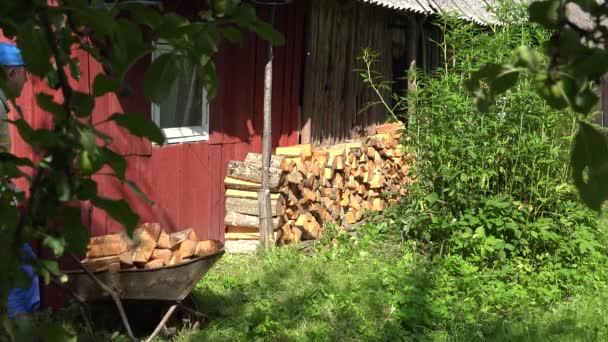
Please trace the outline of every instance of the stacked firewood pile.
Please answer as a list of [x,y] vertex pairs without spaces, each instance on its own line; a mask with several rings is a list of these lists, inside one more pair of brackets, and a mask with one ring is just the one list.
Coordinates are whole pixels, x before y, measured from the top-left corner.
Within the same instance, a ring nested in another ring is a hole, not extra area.
[[[276,148],[271,159],[270,182],[273,220],[276,240],[282,245],[307,240],[316,239],[323,236],[323,222],[336,222],[343,228],[347,228],[361,221],[366,210],[379,211],[396,202],[407,193],[406,185],[411,181],[408,175],[411,156],[405,154],[401,144],[403,125],[399,123],[377,126],[377,134],[358,141],[316,150],[309,145],[300,145]],[[259,239],[258,192],[261,186],[261,154],[249,153],[244,162],[230,160],[225,181],[226,189],[226,240]]]
[[208,256],[216,253],[223,248],[221,242],[209,240],[199,241],[193,229],[187,229],[173,233],[166,233],[158,223],[146,223],[134,230],[133,237],[129,238],[125,232],[91,238],[87,249],[86,258],[80,262],[91,271],[99,271],[106,270],[117,271],[122,269],[155,268],[178,264],[192,258]]

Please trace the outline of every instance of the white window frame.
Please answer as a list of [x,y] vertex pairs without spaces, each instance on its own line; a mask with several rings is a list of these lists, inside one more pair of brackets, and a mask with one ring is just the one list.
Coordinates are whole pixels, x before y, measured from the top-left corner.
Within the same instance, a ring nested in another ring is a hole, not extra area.
[[[209,141],[209,103],[206,89],[203,87],[201,96],[203,97],[202,120],[202,126],[191,126],[168,128],[161,128],[166,140],[166,144],[172,144],[190,142],[205,141]],[[154,44],[154,50],[152,54],[152,61],[161,55],[173,51],[172,47],[160,41]],[[160,106],[152,101],[151,105],[152,121],[160,128]]]

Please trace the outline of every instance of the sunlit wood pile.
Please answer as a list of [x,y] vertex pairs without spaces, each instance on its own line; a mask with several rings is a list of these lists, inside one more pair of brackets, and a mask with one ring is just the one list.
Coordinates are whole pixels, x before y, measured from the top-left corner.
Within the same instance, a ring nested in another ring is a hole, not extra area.
[[170,233],[164,231],[159,223],[146,223],[134,230],[133,237],[129,238],[125,232],[95,237],[91,238],[87,248],[86,257],[80,262],[91,271],[101,271],[105,270],[116,271],[123,269],[148,269],[179,264],[194,258],[213,255],[223,248],[221,242],[211,240],[199,241],[194,230],[189,228],[178,232]]
[[[348,228],[361,221],[366,211],[382,211],[408,193],[406,186],[410,181],[409,170],[412,159],[410,155],[406,154],[401,143],[403,124],[396,123],[377,126],[377,134],[357,141],[314,150],[310,144],[276,148],[271,159],[270,182],[273,222],[276,241],[280,244],[289,244],[305,240],[318,239],[324,235],[324,222],[336,222],[341,228]],[[261,187],[261,175],[262,155],[250,152],[244,161],[229,161],[225,180],[226,192],[226,210],[225,223],[227,227],[226,240],[259,239],[258,191]]]

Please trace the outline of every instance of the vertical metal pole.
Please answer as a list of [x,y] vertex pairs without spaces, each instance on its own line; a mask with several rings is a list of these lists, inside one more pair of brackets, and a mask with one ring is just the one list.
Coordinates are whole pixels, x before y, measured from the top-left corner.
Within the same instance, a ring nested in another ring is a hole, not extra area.
[[[259,192],[258,199],[258,204],[260,224],[260,244],[266,249],[270,249],[274,244],[274,235],[273,222],[269,184],[269,180],[271,153],[272,119],[272,90],[273,52],[272,43],[268,42],[268,59],[265,67],[264,98],[263,140],[262,151],[262,188]],[[270,6],[270,25],[274,26],[276,10],[276,5]]]

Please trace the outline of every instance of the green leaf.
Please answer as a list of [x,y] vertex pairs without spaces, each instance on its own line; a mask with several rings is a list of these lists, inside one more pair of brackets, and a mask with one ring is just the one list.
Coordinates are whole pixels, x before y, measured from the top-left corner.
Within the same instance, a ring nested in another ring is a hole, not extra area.
[[224,37],[233,43],[238,44],[236,43],[241,43],[242,39],[242,35],[240,31],[234,27],[228,27],[222,31]]
[[583,202],[592,209],[600,212],[602,203],[608,198],[608,182],[606,182],[608,175],[608,145],[606,141],[606,134],[599,131],[599,129],[589,123],[579,122],[579,129],[575,137],[573,148],[571,154],[571,165],[573,169],[573,176],[574,182],[580,193]]
[[55,179],[54,186],[55,184],[55,189],[57,193],[57,197],[60,202],[66,202],[71,200],[72,196],[71,187],[67,178],[66,177],[62,177],[58,179]]
[[80,153],[77,160],[77,164],[80,171],[85,175],[91,175],[98,171],[103,167],[104,163],[101,157],[98,149],[97,148],[92,151],[83,150]]
[[161,103],[164,98],[166,97],[177,78],[180,73],[181,68],[179,63],[180,57],[170,53],[168,54],[164,54],[155,59],[152,64],[146,72],[143,81],[143,93],[156,103]]
[[81,217],[81,209],[72,207],[63,208],[60,216],[62,220],[64,229],[64,234],[66,246],[66,250],[77,255],[83,255],[86,251],[89,240],[89,235],[86,227],[82,224]]
[[35,269],[37,274],[43,278],[45,284],[49,285],[52,275],[59,276],[64,275],[60,270],[58,263],[55,261],[41,259],[37,259],[33,265]]
[[109,76],[102,74],[100,74],[95,77],[93,84],[93,95],[96,97],[102,96],[108,93],[112,92],[116,92],[122,87],[119,81]]
[[529,6],[529,15],[530,21],[535,22],[548,29],[554,29],[557,27],[557,23],[559,19],[559,12],[561,1],[559,0],[547,0],[545,1],[538,1],[532,2]]
[[134,213],[126,201],[122,200],[115,200],[108,198],[97,196],[90,201],[95,206],[105,210],[108,215],[125,226],[125,227],[130,237],[138,222],[139,216]]
[[71,331],[67,330],[64,326],[57,322],[48,321],[50,322],[43,322],[36,330],[36,336],[43,342],[77,342],[77,336]]
[[137,184],[132,181],[125,179],[123,182],[128,185],[137,196],[144,200],[147,204],[152,205],[154,204],[154,202],[150,200],[148,196],[137,186]]
[[157,144],[162,145],[166,141],[162,132],[155,123],[142,114],[136,113],[124,113],[126,114],[115,113],[108,118],[108,121],[113,121],[118,125],[128,130],[132,134],[139,137],[145,137]]
[[47,129],[38,129],[34,130],[24,119],[13,120],[7,120],[16,126],[21,136],[24,140],[35,148],[51,148],[55,146],[59,143],[59,139],[55,133]]
[[51,235],[45,234],[45,236],[43,240],[42,241],[43,245],[51,250],[55,256],[59,256],[63,255],[65,248],[66,242],[63,236],[56,237]]
[[80,132],[79,139],[80,143],[84,149],[90,152],[94,150],[97,146],[96,141],[96,136],[93,130],[89,128],[84,128],[79,131],[79,134]]
[[52,96],[44,93],[40,93],[36,95],[36,100],[39,107],[45,111],[53,115],[56,119],[61,120],[65,119],[67,116],[66,110],[62,105],[55,102],[54,101]]
[[19,32],[17,39],[17,44],[21,51],[24,62],[31,73],[42,78],[44,78],[52,68],[50,60],[51,58],[51,52],[43,31],[39,28],[26,25]]
[[97,195],[98,189],[97,183],[93,180],[88,178],[82,178],[80,181],[79,187],[76,189],[76,193],[79,199],[82,200],[89,200]]
[[120,155],[105,147],[101,149],[101,153],[104,163],[108,164],[114,171],[116,175],[120,180],[124,179],[127,166],[126,160]]
[[254,32],[262,38],[270,42],[274,45],[280,46],[285,44],[285,40],[284,35],[277,31],[268,23],[261,21],[257,21],[252,28]]
[[80,79],[82,75],[80,67],[80,60],[77,58],[71,58],[69,62],[69,67],[71,76],[76,80],[80,80]]
[[541,63],[541,58],[538,52],[534,49],[530,47],[526,46],[521,46],[517,51],[518,57],[518,61],[517,65],[528,68],[532,72],[536,72],[540,69]]
[[94,102],[94,98],[90,95],[80,92],[73,92],[72,94],[70,106],[74,111],[75,115],[79,117],[88,117],[92,112],[95,104]]

